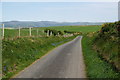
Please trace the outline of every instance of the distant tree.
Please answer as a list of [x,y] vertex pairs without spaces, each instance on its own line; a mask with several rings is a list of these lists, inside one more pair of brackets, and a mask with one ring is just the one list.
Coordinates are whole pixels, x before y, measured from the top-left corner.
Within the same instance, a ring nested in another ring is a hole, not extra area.
[[61,35],[63,35],[63,32],[59,31],[57,32]]

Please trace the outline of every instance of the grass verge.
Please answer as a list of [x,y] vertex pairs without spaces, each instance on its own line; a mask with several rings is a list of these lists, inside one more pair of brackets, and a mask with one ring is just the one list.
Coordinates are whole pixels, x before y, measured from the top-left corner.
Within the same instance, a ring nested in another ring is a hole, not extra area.
[[93,50],[92,47],[93,49],[92,43],[93,37],[89,37],[85,35],[82,40],[82,48],[85,61],[87,74],[88,78],[119,78],[120,74],[115,71],[112,67],[111,64],[108,63],[103,60],[99,57],[98,53]]

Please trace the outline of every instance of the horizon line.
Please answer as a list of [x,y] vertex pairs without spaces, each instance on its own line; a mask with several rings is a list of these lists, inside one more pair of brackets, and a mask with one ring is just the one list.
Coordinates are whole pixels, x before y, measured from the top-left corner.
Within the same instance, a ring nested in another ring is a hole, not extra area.
[[31,20],[10,20],[6,21],[0,21],[3,22],[46,22],[44,21],[48,22],[46,21],[51,22],[61,22],[59,23],[68,22],[118,22],[116,21],[59,21],[47,20],[37,20],[39,21]]

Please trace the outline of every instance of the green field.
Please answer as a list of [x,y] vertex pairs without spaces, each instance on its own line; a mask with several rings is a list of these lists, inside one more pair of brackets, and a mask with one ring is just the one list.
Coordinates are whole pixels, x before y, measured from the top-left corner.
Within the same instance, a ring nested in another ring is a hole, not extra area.
[[[54,29],[62,31],[66,30],[69,31],[82,32],[82,33],[93,32],[98,30],[102,27],[100,26],[59,26],[57,27],[47,27],[50,29]],[[44,29],[44,28],[43,27],[43,29]]]
[[[101,26],[57,26],[55,27],[46,27],[32,28],[32,36],[37,36],[37,28],[38,30],[38,35],[46,36],[45,35],[47,34],[42,32],[46,29],[51,29],[60,31],[64,32],[64,30],[78,32],[86,33],[90,32],[94,32],[100,30]],[[5,29],[5,38],[10,38],[15,37],[19,35],[19,30],[17,29]],[[27,28],[25,29],[21,29],[21,36],[29,36],[29,29]]]

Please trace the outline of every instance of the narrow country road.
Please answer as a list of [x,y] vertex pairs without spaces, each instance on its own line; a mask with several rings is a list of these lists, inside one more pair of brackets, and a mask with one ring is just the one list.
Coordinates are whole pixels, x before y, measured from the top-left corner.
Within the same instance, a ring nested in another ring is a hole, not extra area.
[[71,41],[56,48],[40,59],[38,60],[33,64],[29,66],[29,67],[22,71],[14,77],[17,78],[86,78],[85,67],[83,59],[81,44],[81,40],[82,38],[83,37],[79,36],[78,37]]

